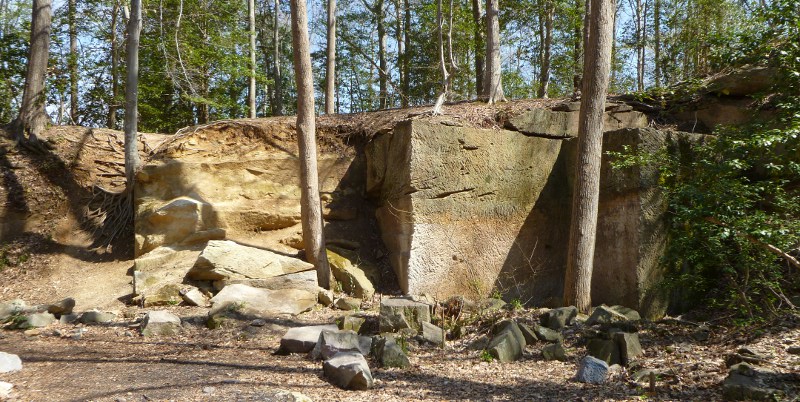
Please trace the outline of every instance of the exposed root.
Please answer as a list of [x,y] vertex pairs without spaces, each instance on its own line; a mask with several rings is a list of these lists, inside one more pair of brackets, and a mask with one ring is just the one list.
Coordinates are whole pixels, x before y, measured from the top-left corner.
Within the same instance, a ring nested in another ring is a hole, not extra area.
[[120,240],[127,240],[125,235],[132,233],[133,219],[133,195],[130,187],[121,192],[112,192],[96,185],[92,189],[92,197],[87,204],[85,215],[86,220],[91,228],[93,241],[89,248],[109,250],[113,244]]

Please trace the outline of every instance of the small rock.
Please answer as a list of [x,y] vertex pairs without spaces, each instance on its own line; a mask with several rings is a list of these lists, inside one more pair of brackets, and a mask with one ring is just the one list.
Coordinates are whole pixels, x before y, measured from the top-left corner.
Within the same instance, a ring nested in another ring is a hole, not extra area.
[[543,358],[548,361],[552,360],[567,361],[566,352],[561,343],[555,343],[553,344],[549,344],[543,347],[542,352]]
[[258,327],[262,327],[266,325],[267,324],[266,320],[262,319],[255,319],[250,322],[250,326]]
[[426,322],[422,322],[422,336],[423,340],[432,344],[437,345],[442,345],[443,339],[443,329],[433,324]]
[[538,326],[534,326],[533,330],[538,340],[549,343],[562,342],[563,338],[562,334],[558,331],[542,326],[536,325]]
[[621,363],[620,352],[616,342],[612,340],[595,338],[589,340],[586,347],[587,353],[591,356],[603,361],[608,364],[617,364]]
[[541,324],[546,327],[555,330],[559,330],[564,327],[572,324],[578,312],[576,306],[571,306],[567,307],[563,307],[549,310],[541,316]]
[[70,314],[65,314],[61,315],[59,319],[59,323],[64,324],[70,324],[74,323],[79,320],[79,315],[77,314],[72,313]]
[[537,342],[538,339],[533,329],[529,326],[523,323],[518,323],[518,326],[524,337],[527,345],[531,345]]
[[27,304],[23,300],[19,299],[15,299],[7,302],[0,303],[0,322],[4,321],[14,315],[22,313],[27,307]]
[[499,323],[495,328],[495,335],[490,342],[487,349],[490,355],[499,361],[504,363],[517,360],[522,357],[523,350],[526,345],[524,336],[515,322],[510,320]]
[[696,341],[701,342],[707,341],[710,337],[711,332],[709,328],[705,326],[699,326],[695,331],[694,330],[690,336]]
[[5,373],[17,371],[22,369],[22,363],[20,358],[16,355],[4,352],[0,352],[0,373]]
[[661,373],[659,371],[651,369],[644,369],[637,371],[633,374],[632,379],[636,382],[649,383],[651,375],[657,376]]
[[383,367],[406,368],[410,366],[410,362],[407,356],[400,346],[397,343],[394,337],[389,336],[385,337],[380,336],[373,340],[374,349],[373,354]]
[[41,335],[42,331],[40,328],[36,328],[32,329],[29,329],[24,331],[24,335],[34,337],[32,336],[36,336]]
[[204,394],[213,394],[216,390],[216,388],[211,386],[207,386],[202,388],[202,390]]
[[168,311],[162,310],[148,312],[142,322],[141,331],[143,336],[161,335],[166,336],[174,335],[181,330],[181,318]]
[[628,366],[635,358],[643,354],[643,351],[641,347],[637,333],[617,332],[613,334],[614,341],[615,341],[620,352],[620,358],[621,362],[624,366]]
[[800,346],[792,346],[787,348],[787,353],[795,355],[800,355]]
[[641,316],[638,311],[630,308],[619,305],[615,305],[610,307],[610,309],[626,317],[627,321],[641,321]]
[[353,311],[361,309],[361,299],[350,297],[343,297],[335,301],[334,306],[338,309],[348,311]]
[[404,298],[389,298],[381,301],[379,327],[381,332],[396,332],[404,329],[409,328],[415,331],[421,331],[422,322],[431,322],[430,311],[430,306],[424,303],[415,302]]
[[498,311],[504,308],[507,303],[500,299],[496,298],[487,298],[481,300],[477,302],[477,307],[480,312],[485,313]]
[[49,313],[36,313],[25,316],[24,320],[17,326],[20,328],[41,328],[46,327],[57,321],[54,315]]
[[597,324],[605,324],[628,321],[628,319],[625,315],[620,313],[609,307],[604,305],[600,305],[595,308],[585,324],[589,326]]
[[607,363],[604,361],[591,356],[586,356],[580,361],[580,365],[575,378],[577,381],[592,384],[603,384],[606,380],[608,376],[609,367]]
[[364,390],[371,388],[373,384],[373,379],[367,362],[363,355],[357,352],[340,352],[324,362],[323,367],[323,375],[333,383],[343,389]]
[[66,314],[71,314],[76,303],[73,298],[66,298],[58,302],[50,305],[49,305],[47,309],[48,312],[57,316],[60,316]]
[[747,363],[740,363],[731,367],[728,376],[723,383],[723,396],[725,400],[773,400],[780,399],[782,391],[775,389],[769,388],[765,383],[766,372],[761,372],[748,365]]
[[208,307],[210,303],[208,297],[199,289],[195,287],[186,287],[180,290],[180,294],[184,302],[191,306]]
[[334,295],[332,291],[330,290],[324,289],[320,289],[318,293],[318,302],[322,305],[326,307],[331,306],[333,303],[334,299]]
[[98,323],[102,324],[105,323],[109,323],[115,320],[116,316],[115,314],[108,312],[103,312],[95,310],[91,310],[83,313],[79,318],[79,322],[86,324],[91,324]]
[[13,388],[13,384],[6,382],[0,381],[0,400],[10,399],[11,397],[11,393]]
[[371,349],[372,341],[371,337],[361,336],[352,331],[322,331],[314,348],[310,353],[311,358],[316,360],[323,359],[328,359],[340,352],[346,352],[353,351],[361,353],[363,355],[368,355]]
[[339,318],[337,321],[338,328],[341,330],[349,330],[358,333],[366,320],[361,317],[350,315]]
[[335,331],[338,329],[336,325],[319,325],[315,326],[311,326],[297,327],[289,329],[281,339],[279,348],[276,353],[280,354],[299,353],[307,353],[313,350],[320,337],[321,331]]

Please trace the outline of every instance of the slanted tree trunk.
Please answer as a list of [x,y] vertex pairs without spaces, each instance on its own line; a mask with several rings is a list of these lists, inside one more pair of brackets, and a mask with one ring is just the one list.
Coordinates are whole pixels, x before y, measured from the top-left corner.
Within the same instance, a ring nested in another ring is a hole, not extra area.
[[326,289],[331,289],[331,273],[326,252],[318,181],[317,156],[315,135],[314,92],[310,53],[306,7],[306,0],[291,0],[291,22],[295,78],[298,96],[297,107],[297,128],[301,176],[301,214],[303,238],[306,247],[305,251],[306,259],[316,267],[318,285]]
[[498,17],[499,11],[498,0],[486,0],[486,19],[487,31],[486,64],[484,96],[489,104],[506,101],[503,91],[501,76],[501,63],[500,42],[499,21]]
[[580,312],[587,313],[591,306],[591,282],[596,234],[603,127],[603,117],[609,78],[613,20],[615,12],[615,0],[592,0],[589,36],[584,57],[584,78],[579,119],[578,162],[576,166],[576,181],[573,199],[567,267],[564,288],[564,305],[575,305]]
[[78,124],[78,84],[79,76],[77,60],[78,60],[77,43],[77,34],[76,17],[77,9],[76,0],[68,0],[68,25],[70,48],[68,63],[70,91],[70,114],[71,124]]
[[282,82],[280,62],[280,48],[279,25],[279,14],[280,16],[279,0],[274,0],[273,42],[273,53],[274,83],[273,115],[280,116],[283,114],[283,103]]
[[250,58],[249,63],[249,77],[248,100],[248,118],[256,118],[256,74],[256,37],[255,14],[255,0],[248,0],[249,26],[249,54]]
[[126,78],[125,99],[124,141],[126,188],[132,190],[134,182],[134,175],[140,164],[137,143],[138,95],[138,80],[139,60],[138,53],[140,33],[142,24],[141,17],[141,0],[131,0],[130,16],[127,25],[128,40],[126,50],[127,80]]
[[551,50],[552,44],[553,21],[554,13],[554,4],[553,0],[545,0],[544,21],[544,35],[542,47],[542,61],[538,93],[538,97],[547,99],[550,80]]
[[475,73],[476,95],[481,96],[484,92],[483,82],[485,71],[484,72],[485,52],[486,46],[484,36],[484,24],[485,14],[483,10],[483,4],[481,0],[472,0],[473,29],[473,45],[475,49],[474,64]]
[[327,38],[326,81],[325,104],[325,114],[335,114],[335,102],[336,80],[335,72],[336,54],[336,0],[328,0],[327,9]]
[[32,0],[31,36],[29,53],[24,90],[19,115],[12,125],[15,138],[21,145],[29,146],[39,150],[45,145],[38,140],[41,133],[50,121],[45,109],[46,96],[45,87],[45,81],[49,51],[52,12],[51,7],[51,0]]
[[117,112],[119,92],[119,52],[117,40],[117,24],[120,6],[119,1],[114,1],[112,9],[110,33],[111,67],[111,101],[109,107],[107,121],[107,127],[111,129],[116,129],[117,121]]

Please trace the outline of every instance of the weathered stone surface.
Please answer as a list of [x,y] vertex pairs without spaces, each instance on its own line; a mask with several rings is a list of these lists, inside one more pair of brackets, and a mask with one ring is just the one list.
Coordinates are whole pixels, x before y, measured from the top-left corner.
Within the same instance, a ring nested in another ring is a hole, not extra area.
[[613,339],[616,343],[620,353],[620,357],[621,365],[628,367],[633,360],[644,353],[639,341],[638,333],[617,332],[613,334]]
[[318,292],[318,300],[320,304],[326,307],[331,306],[333,303],[334,299],[334,295],[332,291],[330,290],[324,289],[320,289]]
[[352,331],[334,330],[336,331],[322,331],[314,348],[310,353],[311,358],[316,360],[321,359],[328,359],[340,352],[354,351],[366,356],[369,354],[372,346],[372,338],[365,336],[360,336],[356,333]]
[[116,314],[109,312],[105,312],[94,310],[84,312],[80,317],[78,321],[84,324],[103,324],[113,322],[116,318]]
[[373,338],[373,354],[382,367],[406,368],[410,366],[410,362],[407,356],[400,346],[397,343],[394,337],[388,336],[380,336]]
[[381,332],[396,332],[408,328],[418,332],[421,328],[422,322],[430,322],[430,308],[427,304],[416,302],[403,298],[389,298],[381,301],[379,326]]
[[[534,109],[511,118],[506,123],[506,128],[527,134],[557,138],[575,138],[578,134],[579,111],[553,111],[546,109]],[[612,131],[625,128],[644,128],[648,126],[647,116],[640,112],[618,109],[612,112],[605,112],[603,127],[605,131]]]
[[[372,281],[368,278],[367,273],[358,265],[352,263],[351,259],[327,249],[327,254],[333,276],[342,286],[343,291],[356,297],[363,299],[371,299],[375,292]],[[342,252],[344,255],[349,253]]]
[[0,373],[7,373],[17,371],[22,369],[22,364],[21,360],[17,355],[4,352],[0,351]]
[[[156,299],[160,299],[162,303],[167,304],[163,296],[182,283],[187,274],[195,263],[200,252],[200,248],[189,248],[174,246],[156,248],[136,258],[134,262],[133,283],[133,291],[138,300],[148,305],[153,305]],[[176,301],[181,301],[180,295],[173,295]]]
[[601,384],[605,382],[608,376],[609,366],[605,361],[590,356],[586,356],[580,361],[580,365],[576,375],[576,380],[580,382],[595,384]]
[[341,352],[324,362],[323,367],[324,376],[329,379],[332,383],[344,389],[361,390],[365,390],[371,388],[373,384],[373,379],[367,362],[363,355],[357,352]]
[[511,320],[507,320],[500,323],[496,326],[494,331],[495,335],[490,342],[488,348],[489,354],[502,363],[509,362],[517,360],[522,357],[523,350],[526,345],[524,336],[515,322]]
[[336,325],[323,325],[309,326],[290,328],[281,339],[278,353],[282,354],[295,353],[307,353],[313,350],[319,339],[321,331],[335,331],[338,329]]
[[165,336],[169,336],[177,334],[181,328],[181,318],[168,311],[162,310],[148,312],[145,316],[141,325],[141,331],[143,336],[152,336],[156,335]]
[[542,348],[542,355],[545,360],[552,360],[567,361],[566,352],[561,343],[555,343],[547,345]]
[[139,297],[144,307],[175,305],[179,304],[183,301],[183,297],[181,293],[184,285],[173,283],[169,283]]
[[48,305],[47,310],[48,312],[57,316],[60,316],[64,314],[71,314],[76,304],[75,299],[71,298],[66,298],[62,300],[52,304]]
[[638,311],[624,306],[619,305],[615,305],[608,308],[614,311],[625,316],[628,321],[637,321],[641,320],[641,316]]
[[605,324],[627,321],[628,319],[626,316],[605,305],[602,305],[595,307],[592,313],[586,322],[586,325]]
[[272,290],[289,289],[298,289],[318,293],[321,289],[318,285],[316,274],[314,270],[300,272],[268,278],[258,279],[227,279],[217,280],[212,282],[214,289],[218,291],[229,285],[236,284],[242,284],[252,287]]
[[342,297],[337,299],[334,305],[337,309],[348,311],[360,310],[362,300],[358,298],[348,297]]
[[57,320],[53,314],[47,313],[34,313],[25,315],[23,320],[16,326],[21,329],[36,328],[41,328],[46,327],[56,322]]
[[540,341],[551,343],[561,342],[563,339],[563,335],[559,331],[548,328],[540,325],[536,325],[533,329],[536,338]]
[[572,324],[577,314],[577,308],[574,306],[570,306],[566,307],[562,307],[549,310],[542,315],[540,319],[543,326],[554,330],[558,330]]
[[421,336],[425,341],[438,346],[442,344],[443,338],[443,332],[442,328],[428,322],[423,322],[422,327]]
[[310,310],[317,302],[317,294],[303,290],[291,289],[272,290],[255,288],[240,284],[235,284],[226,287],[211,299],[212,307],[209,313],[209,317],[221,314],[238,318],[249,319],[271,317],[281,314],[290,314],[295,315]]
[[348,315],[336,320],[338,329],[343,330],[349,330],[358,333],[361,327],[366,321],[364,318],[352,315]]
[[761,400],[770,401],[778,399],[782,395],[782,391],[770,387],[766,384],[765,380],[770,376],[770,372],[758,370],[746,363],[740,363],[731,367],[728,375],[724,381],[722,386],[723,390],[723,396],[725,400]]
[[183,286],[180,291],[180,295],[185,303],[192,306],[206,307],[210,305],[209,298],[199,289],[195,287],[191,286]]
[[795,355],[800,355],[800,346],[791,346],[787,348],[787,353]]
[[10,399],[13,388],[13,384],[6,382],[0,381],[0,400]]
[[586,348],[589,355],[604,361],[609,365],[621,363],[621,358],[619,348],[615,340],[595,338],[588,341]]
[[776,79],[779,75],[774,67],[754,66],[749,65],[741,67],[726,74],[713,77],[706,82],[706,86],[709,91],[717,94],[729,96],[757,96],[761,93],[770,90]]
[[27,305],[23,300],[19,299],[15,299],[7,302],[0,303],[0,322],[6,320],[12,316],[18,314],[22,312],[26,309]]
[[188,274],[190,278],[198,280],[247,279],[265,279],[283,275],[312,270],[314,266],[299,259],[285,256],[263,249],[241,245],[232,241],[222,240],[209,241],[198,258],[196,262]]
[[192,198],[180,196],[155,205],[138,205],[138,210],[148,207],[137,220],[137,235],[135,239],[135,252],[137,256],[141,255],[161,246],[193,243],[197,243],[211,239],[218,239],[226,237],[224,231],[214,227],[213,207],[209,204]]
[[518,323],[518,326],[525,339],[527,345],[531,345],[537,342],[538,338],[533,329],[529,326],[523,323]]

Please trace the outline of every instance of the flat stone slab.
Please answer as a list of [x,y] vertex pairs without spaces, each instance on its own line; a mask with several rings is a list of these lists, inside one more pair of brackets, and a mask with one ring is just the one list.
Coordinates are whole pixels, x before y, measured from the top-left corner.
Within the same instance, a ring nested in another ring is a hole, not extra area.
[[0,351],[0,373],[7,373],[22,370],[22,363],[20,358],[16,355]]
[[256,288],[241,284],[234,284],[226,287],[211,299],[212,307],[208,316],[214,316],[221,313],[227,313],[244,318],[265,318],[283,314],[295,315],[310,310],[317,302],[317,293],[298,289],[288,289],[272,290]]
[[199,256],[195,264],[187,275],[191,278],[198,280],[247,279],[263,279],[315,269],[313,265],[299,259],[278,254],[268,250],[246,246],[227,240],[213,240],[208,243]]
[[373,384],[373,380],[370,369],[364,356],[357,352],[339,352],[330,359],[324,362],[323,367],[324,376],[329,379],[332,383],[344,389],[361,390],[365,390],[371,388]]
[[338,330],[336,325],[331,324],[329,325],[323,325],[309,326],[290,328],[281,339],[278,353],[284,354],[295,353],[307,353],[313,350],[319,339],[321,331],[334,331]]
[[158,335],[167,336],[177,334],[181,328],[181,319],[176,315],[164,310],[159,310],[147,313],[142,323],[142,335],[147,336]]

